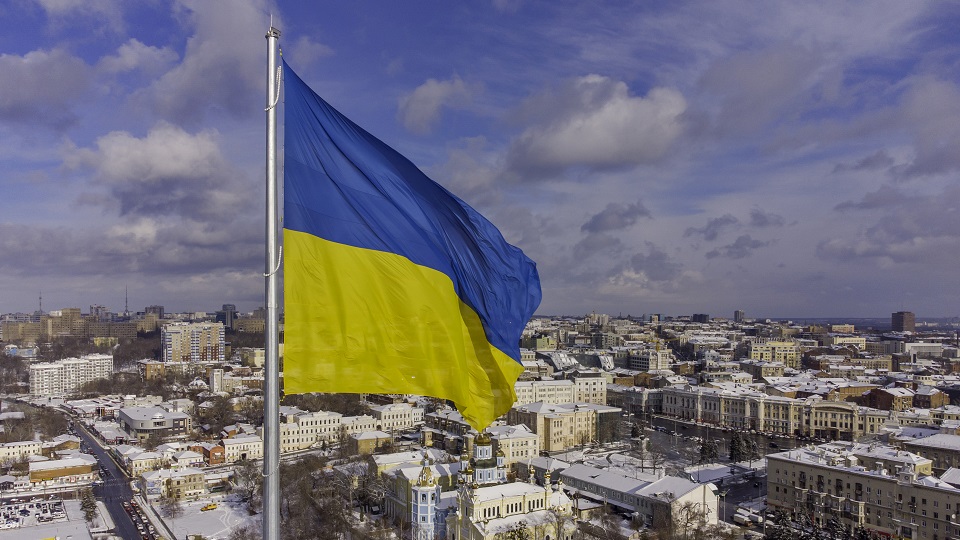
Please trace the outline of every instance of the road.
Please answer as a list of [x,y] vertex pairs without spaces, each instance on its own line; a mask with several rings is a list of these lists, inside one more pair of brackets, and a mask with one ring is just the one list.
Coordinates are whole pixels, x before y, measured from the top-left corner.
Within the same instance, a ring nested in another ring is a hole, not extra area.
[[113,460],[95,437],[88,432],[84,426],[75,421],[74,426],[77,436],[80,437],[87,452],[96,456],[100,464],[103,484],[93,488],[94,495],[103,501],[116,527],[116,534],[127,540],[141,540],[141,535],[122,505],[123,502],[130,501],[133,495],[127,475]]

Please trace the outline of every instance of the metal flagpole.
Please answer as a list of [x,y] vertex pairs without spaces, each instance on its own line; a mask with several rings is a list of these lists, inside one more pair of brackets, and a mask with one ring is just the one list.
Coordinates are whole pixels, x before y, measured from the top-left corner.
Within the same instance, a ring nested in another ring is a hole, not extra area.
[[266,181],[267,185],[266,202],[266,251],[265,290],[267,311],[265,329],[265,367],[263,493],[263,539],[268,540],[279,540],[279,398],[278,319],[278,274],[280,263],[278,256],[278,232],[277,123],[276,105],[279,99],[280,74],[277,60],[280,31],[271,25],[266,37],[268,44],[267,120]]

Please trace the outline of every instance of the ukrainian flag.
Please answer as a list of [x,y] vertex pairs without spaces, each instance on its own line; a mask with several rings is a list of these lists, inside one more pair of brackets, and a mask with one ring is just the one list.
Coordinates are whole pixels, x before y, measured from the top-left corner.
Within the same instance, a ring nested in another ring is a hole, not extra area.
[[284,63],[285,110],[284,117],[284,382],[285,392],[410,393],[452,400],[466,420],[480,430],[509,409],[515,400],[514,384],[521,371],[518,339],[542,298],[536,264],[504,239],[498,229],[471,207],[423,174],[413,163],[339,113],[319,97]]

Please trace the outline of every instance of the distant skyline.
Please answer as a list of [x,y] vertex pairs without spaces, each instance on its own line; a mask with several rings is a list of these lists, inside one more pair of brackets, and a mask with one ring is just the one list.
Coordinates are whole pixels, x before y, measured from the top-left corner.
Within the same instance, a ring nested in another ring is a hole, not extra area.
[[750,317],[883,317],[900,310],[914,311],[919,319],[958,316],[955,269],[960,263],[960,202],[960,5],[938,2],[765,2],[757,5],[731,1],[568,3],[492,0],[487,3],[317,3],[304,1],[102,0],[17,0],[0,5],[5,31],[0,37],[0,286],[0,312],[33,312],[42,289],[45,310],[101,304],[122,312],[124,287],[129,286],[131,311],[160,303],[172,311],[212,311],[229,302],[248,312],[263,304],[263,196],[266,33],[272,15],[287,61],[329,103],[411,159],[429,175],[479,210],[538,264],[544,291],[540,313],[706,314],[729,317],[740,308]]

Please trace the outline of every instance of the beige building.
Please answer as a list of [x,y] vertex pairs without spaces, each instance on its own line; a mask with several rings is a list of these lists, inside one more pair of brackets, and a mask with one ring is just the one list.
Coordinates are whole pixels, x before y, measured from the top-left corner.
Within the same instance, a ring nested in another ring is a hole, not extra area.
[[412,429],[422,425],[424,422],[424,412],[423,408],[413,406],[408,403],[393,403],[379,406],[371,407],[371,414],[376,421],[377,425],[377,430],[386,431],[398,431]]
[[514,387],[517,397],[514,405],[523,405],[540,402],[553,404],[568,403],[573,403],[575,393],[573,381],[567,380],[544,380],[542,381],[518,381]]
[[190,467],[178,469],[162,469],[145,473],[140,478],[141,488],[150,500],[155,497],[168,497],[175,500],[182,501],[196,500],[207,494],[205,477],[202,470]]
[[36,461],[28,463],[29,478],[32,487],[37,490],[41,487],[68,484],[88,484],[97,479],[97,463],[93,456],[81,454],[68,458],[43,461]]
[[750,344],[749,351],[749,358],[753,360],[782,363],[787,367],[796,369],[800,367],[800,363],[801,357],[799,344],[794,341],[765,341],[761,340]]
[[753,381],[760,381],[766,377],[781,377],[784,375],[785,365],[779,362],[770,362],[759,360],[742,360],[740,363],[740,370],[751,375]]
[[225,340],[224,327],[222,323],[203,322],[201,323],[173,323],[162,326],[161,335],[162,358],[163,362],[223,362],[225,355]]
[[502,455],[504,459],[504,466],[510,469],[515,469],[514,465],[519,462],[526,461],[540,455],[539,435],[524,425],[510,425],[506,426],[491,427],[487,430],[492,438],[494,450]]
[[523,424],[531,428],[538,436],[541,450],[551,453],[565,451],[598,439],[597,423],[597,413],[596,409],[570,404],[561,405],[544,403],[533,403],[514,407],[507,413],[507,422],[511,425]]
[[790,435],[803,435],[834,440],[854,440],[864,435],[879,434],[887,423],[898,425],[908,420],[890,412],[857,405],[851,402],[824,400],[819,396],[796,398],[769,395],[749,387],[728,385],[719,388],[697,387],[668,387],[663,389],[663,414],[717,425],[724,427]]
[[837,519],[850,530],[860,526],[885,536],[900,538],[935,540],[953,538],[960,535],[960,519],[956,518],[960,503],[960,490],[931,475],[931,461],[918,455],[881,445],[868,445],[849,443],[831,443],[815,447],[806,447],[767,456],[767,495],[768,511],[780,509],[795,518],[801,515],[808,516],[814,527],[822,527],[832,519]]
[[19,441],[0,444],[0,464],[6,463],[10,463],[25,459],[34,455],[38,456],[42,454],[43,444],[41,441]]
[[234,463],[238,461],[261,459],[263,456],[263,441],[259,436],[243,434],[221,440],[221,444],[224,449],[224,459],[225,463]]

